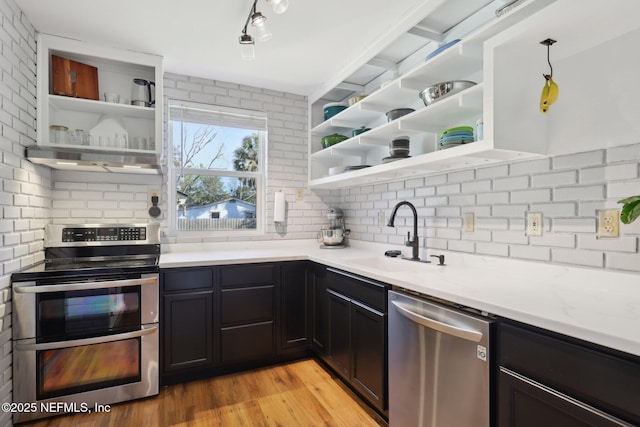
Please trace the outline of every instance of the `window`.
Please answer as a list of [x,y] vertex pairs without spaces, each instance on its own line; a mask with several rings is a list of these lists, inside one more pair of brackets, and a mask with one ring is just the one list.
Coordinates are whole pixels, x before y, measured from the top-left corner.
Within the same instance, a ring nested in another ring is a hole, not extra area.
[[264,219],[263,199],[264,177],[264,154],[267,137],[266,117],[264,113],[239,109],[171,100],[169,104],[169,139],[172,149],[170,165],[170,205],[175,207],[175,214],[171,215],[170,228],[180,233],[192,231],[203,232],[245,233],[262,232]]

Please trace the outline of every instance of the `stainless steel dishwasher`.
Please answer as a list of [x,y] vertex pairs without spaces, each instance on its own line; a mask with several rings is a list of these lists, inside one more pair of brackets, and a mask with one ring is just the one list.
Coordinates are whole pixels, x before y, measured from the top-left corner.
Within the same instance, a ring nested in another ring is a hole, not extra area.
[[389,427],[489,427],[492,418],[490,387],[492,374],[491,335],[494,320],[469,311],[465,311],[397,291],[389,291],[388,307],[389,385]]

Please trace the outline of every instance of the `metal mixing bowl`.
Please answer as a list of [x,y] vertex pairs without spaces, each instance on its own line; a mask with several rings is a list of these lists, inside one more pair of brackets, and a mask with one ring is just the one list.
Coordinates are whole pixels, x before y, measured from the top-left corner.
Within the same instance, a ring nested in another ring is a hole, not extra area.
[[426,106],[466,89],[477,84],[475,82],[459,80],[455,81],[442,82],[428,87],[420,92],[419,96],[423,101]]

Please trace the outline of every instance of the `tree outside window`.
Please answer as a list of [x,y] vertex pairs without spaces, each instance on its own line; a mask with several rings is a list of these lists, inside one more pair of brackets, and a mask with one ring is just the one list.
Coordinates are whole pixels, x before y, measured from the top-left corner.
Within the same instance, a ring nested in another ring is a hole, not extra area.
[[263,154],[266,137],[266,120],[264,114],[220,107],[170,102],[169,126],[172,151],[172,181],[175,185],[176,214],[173,219],[176,231],[232,231],[261,230],[262,210]]

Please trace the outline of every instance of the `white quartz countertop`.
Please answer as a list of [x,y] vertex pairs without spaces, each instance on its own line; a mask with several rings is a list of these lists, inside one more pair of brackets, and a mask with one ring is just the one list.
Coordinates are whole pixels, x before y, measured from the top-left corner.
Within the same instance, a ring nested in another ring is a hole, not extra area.
[[201,244],[193,245],[182,244],[165,246],[159,262],[161,268],[298,260],[310,260],[411,290],[460,304],[640,356],[640,274],[556,265],[552,264],[434,250],[429,250],[429,255],[444,254],[446,266],[438,266],[435,258],[433,263],[427,264],[385,257],[384,252],[389,249],[401,249],[407,255],[407,248],[363,242],[352,242],[350,247],[342,249],[320,249],[315,241],[265,241]]

